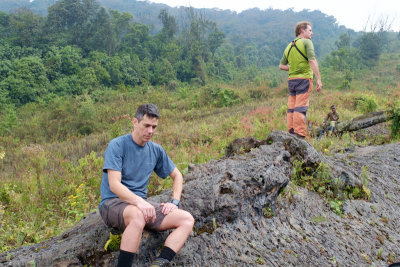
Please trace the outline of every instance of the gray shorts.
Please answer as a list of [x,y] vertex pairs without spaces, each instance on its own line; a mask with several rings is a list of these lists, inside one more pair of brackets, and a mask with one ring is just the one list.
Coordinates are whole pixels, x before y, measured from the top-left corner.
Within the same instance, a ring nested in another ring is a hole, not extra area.
[[[124,222],[123,215],[124,209],[130,204],[118,198],[113,198],[106,201],[101,207],[100,214],[103,220],[107,226],[111,227],[116,228],[123,231],[125,230],[126,226]],[[156,217],[155,222],[150,222],[146,224],[145,228],[149,230],[159,231],[160,225],[163,220],[165,216],[162,212],[162,208],[160,204],[156,203],[148,202],[155,207]]]

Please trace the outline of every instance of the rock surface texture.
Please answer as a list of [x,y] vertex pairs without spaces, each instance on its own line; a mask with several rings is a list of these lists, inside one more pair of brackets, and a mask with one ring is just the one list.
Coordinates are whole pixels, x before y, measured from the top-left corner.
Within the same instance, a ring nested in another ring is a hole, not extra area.
[[[195,228],[182,249],[174,259],[173,264],[179,266],[387,266],[390,262],[400,262],[400,144],[391,144],[348,149],[329,157],[322,155],[306,142],[282,131],[275,131],[264,141],[265,145],[252,141],[257,146],[246,153],[223,158],[199,165],[189,166],[189,172],[186,176],[182,200],[182,208],[191,212],[196,220]],[[113,266],[118,252],[104,252],[104,245],[108,238],[110,230],[103,223],[97,213],[92,213],[75,226],[60,236],[39,244],[19,248],[0,255],[0,266],[31,266]],[[296,159],[313,168],[323,161],[331,167],[333,176],[338,177],[347,185],[356,186],[360,184],[361,175],[368,177],[368,187],[371,191],[371,200],[348,200],[344,203],[343,215],[339,216],[331,210],[325,199],[316,193],[303,188],[290,185],[292,162]],[[147,266],[158,252],[167,233],[144,232],[140,249],[138,266]],[[153,201],[169,201],[171,192],[166,190],[161,195],[149,198]],[[290,188],[292,195],[280,194],[285,187]]]

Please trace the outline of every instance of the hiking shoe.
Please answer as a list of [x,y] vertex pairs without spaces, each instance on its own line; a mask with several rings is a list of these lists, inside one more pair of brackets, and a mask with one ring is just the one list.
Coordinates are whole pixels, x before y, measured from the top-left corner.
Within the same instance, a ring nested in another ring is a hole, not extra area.
[[300,139],[303,139],[304,141],[305,137],[305,136],[300,135],[296,133],[291,133],[292,135]]
[[166,260],[168,259],[160,258],[156,258],[150,266],[151,267],[165,267],[170,266],[170,261]]

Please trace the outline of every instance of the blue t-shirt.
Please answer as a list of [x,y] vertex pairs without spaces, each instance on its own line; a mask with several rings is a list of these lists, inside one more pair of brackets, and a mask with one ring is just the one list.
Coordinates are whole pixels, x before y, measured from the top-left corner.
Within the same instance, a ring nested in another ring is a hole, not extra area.
[[153,171],[160,177],[164,179],[175,169],[175,165],[168,156],[163,148],[159,145],[150,141],[144,146],[140,146],[133,141],[131,134],[129,134],[112,139],[105,152],[105,159],[103,169],[103,176],[100,190],[102,199],[99,207],[100,209],[102,205],[107,199],[119,197],[111,191],[109,186],[107,169],[109,169],[121,172],[121,183],[137,195],[143,198],[147,198],[147,189],[149,178]]

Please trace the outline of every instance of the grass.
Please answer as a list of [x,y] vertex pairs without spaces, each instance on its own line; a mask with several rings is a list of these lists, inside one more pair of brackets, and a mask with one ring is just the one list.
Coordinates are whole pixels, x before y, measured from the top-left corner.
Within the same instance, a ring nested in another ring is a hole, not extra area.
[[[152,102],[160,108],[161,116],[157,133],[152,140],[162,145],[180,170],[185,173],[189,163],[199,164],[221,157],[225,152],[225,147],[236,138],[252,136],[258,139],[265,139],[271,130],[286,130],[285,114],[287,107],[287,82],[282,74],[276,74],[278,86],[270,87],[268,79],[259,79],[255,82],[230,84],[210,83],[205,87],[197,87],[185,84],[180,85],[175,91],[169,91],[162,87],[126,88],[122,91],[108,91],[95,100],[87,96],[76,99],[56,99],[51,103],[25,106],[17,111],[18,119],[8,135],[0,136],[0,253],[24,245],[36,243],[60,234],[78,221],[87,213],[96,209],[100,201],[99,190],[102,172],[103,154],[108,142],[111,138],[130,131],[132,114],[141,103]],[[336,81],[327,79],[321,93],[312,92],[307,118],[316,126],[322,122],[331,105],[335,103],[342,121],[363,114],[357,107],[356,99],[366,94],[373,95],[379,108],[386,109],[390,99],[400,95],[400,86],[395,77],[379,80],[382,75],[377,72],[365,71],[354,77],[351,90],[335,90]],[[367,145],[369,141],[357,142],[349,133],[340,137],[327,137],[320,140],[308,139],[317,150],[329,155],[345,147],[357,145]],[[152,177],[149,187],[149,194],[154,195],[171,186],[171,180]],[[329,190],[322,184],[315,189],[320,191]],[[336,208],[341,203],[337,202],[331,203],[332,208]],[[310,175],[310,184],[316,175]],[[332,77],[341,77],[332,73]]]

